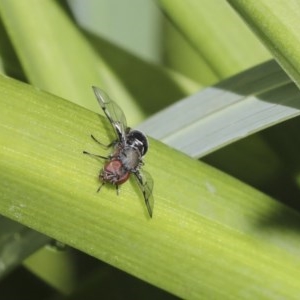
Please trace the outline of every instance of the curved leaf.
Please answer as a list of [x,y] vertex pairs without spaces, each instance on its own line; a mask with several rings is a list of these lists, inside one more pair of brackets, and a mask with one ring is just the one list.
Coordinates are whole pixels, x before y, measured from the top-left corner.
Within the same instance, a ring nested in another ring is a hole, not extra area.
[[251,32],[234,13],[226,2],[215,0],[188,0],[184,1],[178,0],[159,0],[160,4],[182,33],[197,50],[200,55],[209,65],[212,71],[221,79],[237,73],[264,61],[271,57]]
[[285,2],[279,0],[271,1],[266,0],[258,1],[229,0],[229,2],[245,20],[249,26],[258,36],[265,45],[271,52],[282,67],[298,86],[300,86],[300,75],[299,77],[300,63],[299,45],[300,39],[299,23],[300,13],[300,6],[299,1],[293,0]]

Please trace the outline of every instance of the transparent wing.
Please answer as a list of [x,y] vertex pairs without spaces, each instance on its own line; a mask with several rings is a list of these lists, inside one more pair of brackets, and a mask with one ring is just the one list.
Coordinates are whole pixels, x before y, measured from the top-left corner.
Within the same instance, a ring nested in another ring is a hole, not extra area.
[[138,184],[142,192],[144,197],[145,203],[147,207],[148,212],[151,218],[152,218],[153,212],[154,203],[154,199],[152,194],[153,186],[154,185],[153,180],[151,176],[148,172],[144,171],[138,171],[134,173],[134,174]]
[[112,100],[110,98],[104,91],[94,86],[93,85],[93,90],[98,101],[105,114],[109,120],[113,127],[117,137],[120,141],[124,141],[125,139],[126,134],[127,126],[126,118],[121,108]]

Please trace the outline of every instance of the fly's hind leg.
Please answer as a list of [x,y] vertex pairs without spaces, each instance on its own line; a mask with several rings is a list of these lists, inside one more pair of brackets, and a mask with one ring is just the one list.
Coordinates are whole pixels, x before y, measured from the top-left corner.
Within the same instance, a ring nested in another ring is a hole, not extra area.
[[103,181],[97,190],[97,193],[100,192],[100,191],[102,187],[105,183]]
[[116,185],[116,189],[117,195],[119,195],[119,191],[120,191],[119,185]]
[[86,151],[83,151],[83,154],[89,155],[94,157],[104,159],[108,159],[108,157],[103,156],[96,154],[90,153]]

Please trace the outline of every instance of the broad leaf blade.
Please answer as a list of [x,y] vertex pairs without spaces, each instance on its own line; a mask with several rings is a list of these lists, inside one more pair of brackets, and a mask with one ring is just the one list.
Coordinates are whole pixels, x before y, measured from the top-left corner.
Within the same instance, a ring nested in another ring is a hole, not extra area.
[[82,150],[101,151],[90,139],[89,134],[97,132],[100,139],[106,143],[109,133],[98,124],[105,121],[97,115],[66,101],[5,78],[0,78],[1,105],[0,114],[0,153],[2,158],[0,162],[1,197],[0,212],[6,216],[98,258],[183,298],[221,298],[227,295],[240,299],[241,291],[249,298],[259,298],[268,293],[284,298],[296,299],[299,294],[300,261],[299,256],[300,239],[297,231],[299,227],[299,215],[286,207],[236,180],[216,170],[152,140],[145,167],[155,179],[154,191],[155,203],[153,220],[149,218],[139,191],[133,183],[123,184],[120,197],[116,195],[115,190],[108,187],[97,194],[97,175],[102,163],[82,155]]

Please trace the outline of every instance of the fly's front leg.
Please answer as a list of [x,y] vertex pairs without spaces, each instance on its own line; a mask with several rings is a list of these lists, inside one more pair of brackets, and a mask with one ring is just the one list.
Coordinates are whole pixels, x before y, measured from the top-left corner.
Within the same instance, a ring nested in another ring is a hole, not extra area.
[[106,145],[102,143],[98,140],[92,135],[91,134],[91,138],[97,143],[103,147],[107,149],[112,147],[116,145],[117,141],[115,141],[117,140],[113,141],[107,145]]

